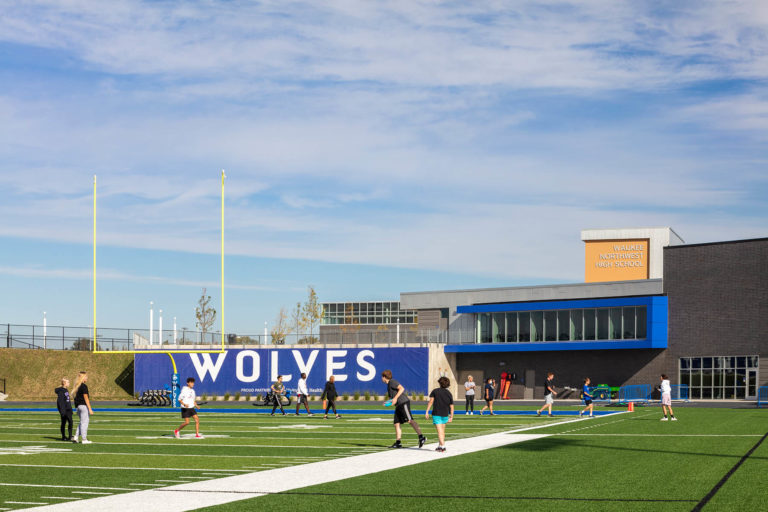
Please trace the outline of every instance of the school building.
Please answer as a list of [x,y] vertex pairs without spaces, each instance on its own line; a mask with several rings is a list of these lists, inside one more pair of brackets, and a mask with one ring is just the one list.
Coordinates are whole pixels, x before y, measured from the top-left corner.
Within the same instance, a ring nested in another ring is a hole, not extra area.
[[[454,380],[462,384],[471,373],[477,381],[506,372],[515,376],[508,398],[541,398],[547,370],[555,372],[557,385],[579,387],[586,375],[596,384],[619,386],[631,384],[658,384],[660,373],[666,373],[674,384],[688,384],[691,399],[755,399],[758,386],[768,383],[768,238],[687,245],[670,227],[658,228],[585,230],[580,233],[585,245],[584,283],[553,285],[401,293],[399,308],[415,312],[419,330],[442,331],[443,349]],[[463,387],[459,386],[457,397],[463,398]]]

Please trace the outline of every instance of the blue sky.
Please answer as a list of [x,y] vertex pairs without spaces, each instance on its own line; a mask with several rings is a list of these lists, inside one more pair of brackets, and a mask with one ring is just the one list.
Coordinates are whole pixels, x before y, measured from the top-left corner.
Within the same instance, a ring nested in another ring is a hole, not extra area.
[[4,2],[0,18],[0,248],[0,322],[38,323],[44,310],[54,324],[87,325],[90,321],[91,182],[99,175],[100,325],[144,328],[150,299],[188,327],[202,286],[217,299],[219,171],[227,169],[227,329],[258,334],[282,307],[303,300],[307,284],[315,284],[321,300],[396,299],[400,291],[573,282],[583,280],[581,229],[671,225],[688,243],[768,236],[768,91],[768,6],[763,2],[674,2],[672,9],[642,2],[211,2],[24,2]]

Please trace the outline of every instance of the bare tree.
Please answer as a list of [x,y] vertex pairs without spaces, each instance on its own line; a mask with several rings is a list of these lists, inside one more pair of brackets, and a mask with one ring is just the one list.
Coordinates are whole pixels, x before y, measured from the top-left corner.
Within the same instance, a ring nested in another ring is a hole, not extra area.
[[304,324],[304,326],[309,328],[309,338],[314,340],[314,329],[322,317],[323,313],[322,305],[319,303],[316,291],[312,285],[308,286],[308,297],[302,309]]
[[301,332],[304,327],[304,317],[302,311],[302,306],[300,302],[297,302],[295,308],[291,314],[292,326],[297,337],[298,338]]
[[288,315],[285,308],[282,306],[274,322],[274,326],[271,331],[272,344],[284,344],[289,329],[288,322]]
[[211,305],[211,296],[206,295],[207,289],[203,288],[201,297],[196,308],[196,323],[203,335],[211,329],[215,321],[217,312]]

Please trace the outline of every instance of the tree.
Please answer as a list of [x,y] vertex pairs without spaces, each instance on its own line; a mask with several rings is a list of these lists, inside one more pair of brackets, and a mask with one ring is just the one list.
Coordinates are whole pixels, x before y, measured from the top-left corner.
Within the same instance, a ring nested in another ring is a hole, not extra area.
[[304,327],[304,318],[302,312],[302,306],[300,302],[297,302],[295,308],[292,312],[291,317],[292,322],[292,326],[297,337],[300,335],[301,331]]
[[289,327],[288,324],[288,316],[285,308],[281,307],[274,323],[274,326],[271,331],[272,344],[284,344],[286,339]]
[[322,305],[319,303],[316,291],[311,284],[308,288],[308,297],[302,309],[304,324],[304,326],[309,328],[309,333],[311,339],[313,337],[314,329],[322,317],[323,313]]
[[196,324],[204,335],[207,332],[212,328],[216,318],[216,310],[210,305],[211,299],[210,295],[206,295],[207,289],[203,288],[201,296],[196,307]]

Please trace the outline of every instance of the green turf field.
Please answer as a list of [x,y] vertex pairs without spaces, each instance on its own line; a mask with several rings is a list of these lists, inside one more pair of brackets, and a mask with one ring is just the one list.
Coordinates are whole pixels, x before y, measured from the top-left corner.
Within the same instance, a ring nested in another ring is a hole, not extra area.
[[[524,510],[693,510],[739,462],[743,462],[708,500],[705,510],[764,510],[768,501],[768,440],[743,461],[743,457],[768,433],[768,410],[678,408],[679,422],[660,422],[659,408],[640,408],[635,412],[575,422],[573,417],[537,418],[533,416],[458,416],[449,427],[449,448],[460,445],[462,438],[543,425],[534,432],[547,437],[454,457],[443,457],[435,452],[433,461],[397,469],[208,508],[212,511],[290,508],[329,507],[337,511],[395,507],[422,510],[451,510],[508,505]],[[223,477],[386,450],[394,436],[389,414],[345,415],[341,420],[257,414],[201,413],[201,430],[207,439],[173,439],[171,432],[179,422],[177,412],[110,412],[96,409],[89,431],[91,446],[60,442],[56,412],[14,412],[0,411],[0,510],[10,510]],[[417,415],[430,441],[437,440],[432,426]],[[416,436],[405,426],[404,443],[414,445]],[[188,436],[194,432],[191,425],[183,432]]]

